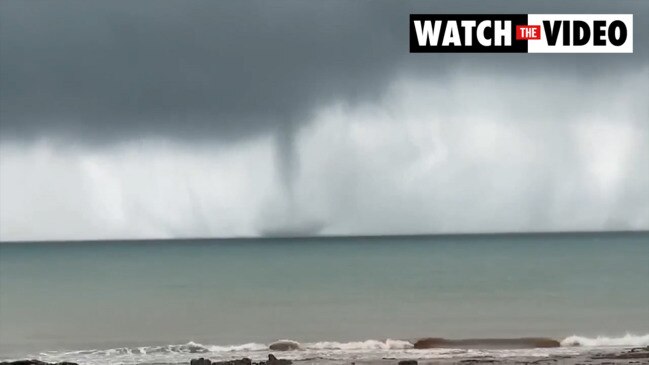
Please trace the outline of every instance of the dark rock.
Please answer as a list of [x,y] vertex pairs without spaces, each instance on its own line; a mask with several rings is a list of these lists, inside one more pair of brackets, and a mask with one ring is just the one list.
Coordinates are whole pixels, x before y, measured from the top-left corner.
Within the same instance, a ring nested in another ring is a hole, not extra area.
[[241,358],[243,359],[238,359],[226,361],[212,362],[212,364],[210,365],[252,365],[252,363],[251,359],[247,358]]
[[560,342],[549,338],[526,338],[504,339],[471,339],[453,340],[441,338],[425,338],[417,341],[413,344],[415,349],[446,348],[475,349],[514,349],[537,348],[547,348],[560,347]]
[[212,364],[210,360],[208,359],[201,358],[197,359],[193,359],[190,361],[190,365],[210,365]]
[[[284,359],[278,359],[273,355],[269,353],[269,357],[268,361],[262,361],[257,363],[253,363],[250,358],[244,358],[225,361],[218,361],[212,362],[208,359],[201,358],[197,359],[193,359],[190,361],[190,365],[291,365],[293,361]],[[42,364],[16,364],[19,365],[44,365]]]
[[251,359],[247,358],[237,359],[225,361],[217,361],[213,362],[208,359],[201,358],[197,359],[193,359],[190,361],[190,365],[253,365]]
[[418,365],[418,362],[415,360],[403,360],[398,362],[398,365]]
[[297,350],[300,348],[300,344],[298,342],[287,340],[281,340],[283,341],[278,341],[273,343],[269,345],[269,349],[271,350],[278,351],[288,351]]
[[283,359],[277,359],[273,354],[269,354],[268,356],[268,360],[266,364],[267,365],[288,365],[292,364],[292,361],[291,360]]

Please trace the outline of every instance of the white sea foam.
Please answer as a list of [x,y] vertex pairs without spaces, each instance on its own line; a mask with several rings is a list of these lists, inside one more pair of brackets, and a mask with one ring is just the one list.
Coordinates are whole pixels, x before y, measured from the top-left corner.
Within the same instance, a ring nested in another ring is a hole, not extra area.
[[386,341],[370,340],[350,342],[342,342],[328,341],[303,344],[305,349],[320,350],[343,350],[347,351],[362,350],[380,350],[403,349],[413,348],[413,344],[408,341],[387,339]]
[[568,337],[561,341],[561,345],[565,347],[575,346],[592,347],[605,347],[610,346],[615,347],[638,346],[649,346],[649,334],[645,335],[640,335],[626,334],[625,336],[619,337],[610,337],[600,336],[592,338],[574,335]]
[[211,345],[205,347],[211,352],[230,352],[251,351],[260,351],[267,350],[268,346],[264,344],[256,343],[247,343],[247,344],[227,346],[221,346]]
[[269,344],[249,343],[234,345],[207,345],[195,342],[158,346],[125,347],[108,349],[96,349],[67,352],[47,352],[34,356],[30,355],[23,358],[36,358],[49,362],[71,361],[91,365],[101,365],[116,364],[131,365],[149,363],[186,364],[193,358],[203,357],[216,361],[229,360],[246,357],[256,361],[266,360],[269,353],[274,353],[279,357],[294,360],[316,359],[322,362],[373,360],[385,358],[398,359],[440,359],[481,357],[485,356],[497,358],[528,357],[546,357],[554,355],[575,355],[588,352],[600,347],[626,347],[649,346],[649,335],[636,335],[629,334],[619,337],[594,337],[570,336],[561,341],[562,347],[556,348],[523,349],[511,350],[433,349],[418,350],[413,348],[413,344],[408,341],[394,339],[354,341],[348,342],[326,341],[307,343],[301,343],[291,340],[282,340],[292,342],[298,345],[298,349],[293,351],[270,351]]

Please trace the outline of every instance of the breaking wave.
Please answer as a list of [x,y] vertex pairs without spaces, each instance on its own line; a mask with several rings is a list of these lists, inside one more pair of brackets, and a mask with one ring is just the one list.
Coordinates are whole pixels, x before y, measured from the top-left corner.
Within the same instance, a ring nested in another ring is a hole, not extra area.
[[308,343],[300,346],[305,349],[310,350],[342,350],[346,351],[361,350],[387,350],[408,349],[413,348],[413,344],[408,341],[387,339],[386,341],[371,340],[352,342],[330,342],[326,341],[324,342]]
[[600,336],[592,338],[573,335],[568,337],[561,341],[561,345],[565,347],[574,346],[597,347],[602,347],[611,346],[615,347],[636,346],[649,346],[649,334],[640,336],[629,334],[624,335],[626,336],[618,337],[610,337]]
[[649,334],[640,336],[629,334],[621,337],[593,337],[571,336],[560,341],[562,347],[554,348],[480,350],[476,349],[414,349],[412,341],[390,339],[384,340],[370,340],[346,342],[328,341],[305,343],[289,340],[277,341],[295,345],[294,350],[286,351],[276,351],[269,349],[272,344],[250,343],[229,346],[207,345],[195,342],[157,346],[127,347],[108,349],[95,349],[65,352],[50,351],[24,357],[50,362],[70,361],[90,365],[123,364],[127,365],[161,363],[170,364],[187,364],[191,358],[205,357],[217,362],[247,357],[255,361],[265,360],[270,352],[276,353],[278,357],[294,360],[347,361],[372,360],[385,358],[396,359],[441,359],[486,356],[499,358],[518,357],[545,357],[553,355],[573,355],[603,347],[626,347],[649,346]]

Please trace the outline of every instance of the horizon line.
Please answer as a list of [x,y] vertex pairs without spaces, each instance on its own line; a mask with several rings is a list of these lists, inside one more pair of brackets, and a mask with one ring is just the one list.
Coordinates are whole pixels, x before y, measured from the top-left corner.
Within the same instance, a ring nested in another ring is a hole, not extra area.
[[168,238],[121,238],[99,239],[61,239],[49,240],[45,239],[39,240],[0,240],[0,244],[44,243],[81,243],[86,242],[90,243],[133,242],[151,243],[161,241],[165,242],[178,241],[233,241],[256,240],[312,240],[319,239],[352,238],[368,239],[391,238],[459,237],[490,236],[490,237],[507,236],[529,236],[552,235],[625,234],[648,234],[649,230],[578,230],[556,231],[513,231],[491,232],[425,233],[401,234],[355,234],[350,235],[336,234],[313,235],[307,236],[292,235],[280,236],[244,236],[210,237],[203,236]]

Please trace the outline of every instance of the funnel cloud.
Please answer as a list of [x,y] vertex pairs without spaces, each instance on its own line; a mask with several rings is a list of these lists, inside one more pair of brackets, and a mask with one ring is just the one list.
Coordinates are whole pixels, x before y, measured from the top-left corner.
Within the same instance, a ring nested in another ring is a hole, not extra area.
[[[633,1],[608,2],[596,1],[514,3],[502,1],[485,2],[281,2],[141,1],[133,3],[66,0],[55,2],[0,1],[0,241],[251,236],[268,235],[339,235],[554,231],[649,230],[649,144],[649,53],[646,34],[649,3]],[[409,54],[408,21],[410,13],[634,13],[634,54]]]

